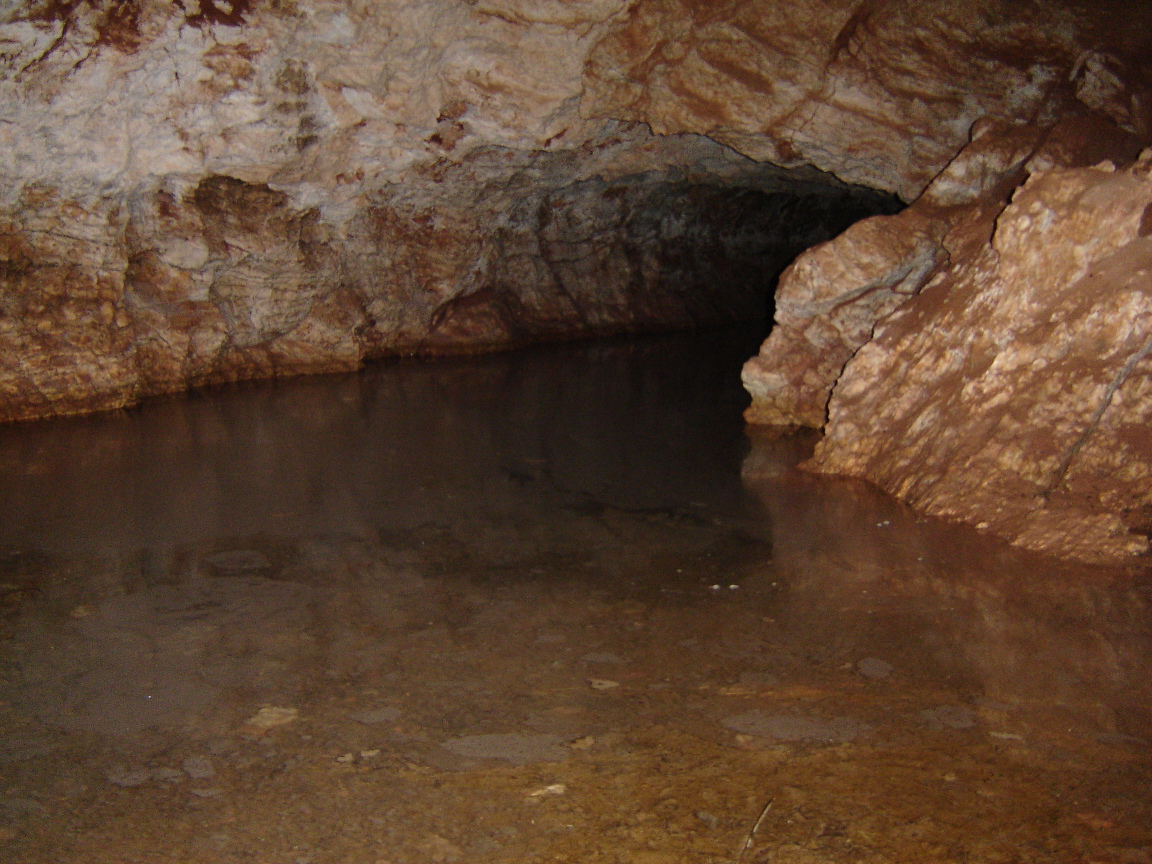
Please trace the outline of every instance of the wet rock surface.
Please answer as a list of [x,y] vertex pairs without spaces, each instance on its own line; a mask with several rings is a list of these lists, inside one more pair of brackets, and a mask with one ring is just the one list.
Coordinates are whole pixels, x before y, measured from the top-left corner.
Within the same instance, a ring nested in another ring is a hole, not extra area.
[[[944,7],[894,0],[771,3],[629,0],[337,3],[321,0],[167,3],[135,1],[0,3],[0,422],[120,408],[154,395],[236,380],[352,370],[382,356],[488,351],[548,340],[712,326],[762,317],[778,273],[803,249],[841,235],[798,259],[787,273],[775,302],[777,329],[745,371],[753,422],[828,427],[828,440],[809,467],[865,477],[924,511],[983,525],[1015,543],[1089,561],[1120,561],[1147,550],[1150,510],[1140,352],[1119,329],[1086,327],[1078,348],[1043,330],[1051,313],[1073,330],[1098,313],[1143,326],[1108,304],[1147,279],[1135,248],[1076,289],[1099,294],[1097,307],[1055,311],[992,267],[993,227],[1023,179],[1110,161],[1123,171],[1152,135],[1152,16],[1145,4],[960,0]],[[981,331],[988,293],[963,287],[998,278],[1000,299],[1015,309],[993,340],[1048,340],[1047,352],[1070,351],[1084,375],[1035,382],[1017,362],[977,350],[953,371],[941,357]],[[1075,237],[1020,231],[1017,258],[1060,270],[1045,248],[1057,239],[1082,249],[1112,242],[1085,223]],[[1004,396],[1012,410],[966,395],[947,407],[930,402],[967,386]],[[932,347],[895,335],[914,323]],[[937,308],[921,296],[928,286],[951,297]],[[972,302],[960,318],[942,309]],[[1018,457],[1006,438],[1033,448]]]
[[1001,860],[1026,850],[1031,861],[1141,860],[1152,854],[1149,586],[1141,573],[1079,567],[1033,556],[963,528],[926,520],[861,484],[790,470],[812,441],[758,441],[748,464],[780,466],[774,477],[741,483],[743,401],[733,381],[741,352],[716,365],[723,337],[543,349],[504,357],[401,364],[354,375],[202,394],[121,414],[0,429],[0,855],[10,862],[79,862],[172,856],[189,861],[632,861],[816,861]]
[[[0,178],[0,421],[117,408],[151,395],[229,380],[348,370],[378,355],[488,350],[539,340],[710,325],[762,314],[775,276],[802,248],[833,236],[865,214],[890,211],[892,201],[841,185],[844,180],[913,200],[950,161],[982,117],[1043,128],[1068,114],[1090,109],[1128,131],[1148,130],[1138,17],[1123,20],[1064,1],[1025,6],[966,0],[941,10],[903,2],[731,3],[601,0],[542,4],[416,0],[386,5],[319,1],[171,4],[43,2],[6,5],[0,13]],[[907,252],[917,273],[932,245],[915,230]],[[843,365],[832,347],[823,362]]]
[[[904,200],[913,201],[966,143],[971,125],[982,117],[1041,124],[1060,115],[1070,100],[1102,110],[1104,93],[1119,122],[1133,123],[1127,78],[1141,63],[1122,50],[1104,51],[1089,66],[1077,62],[1101,17],[1071,4],[1012,6],[967,0],[942,7],[901,2],[849,2],[770,4],[730,2],[702,4],[686,0],[642,0],[611,26],[588,60],[586,102],[595,113],[647,122],[657,131],[705,133],[751,156],[784,165],[811,164],[857,183],[898,193]],[[1084,82],[1077,94],[1069,93],[1068,81]],[[1110,84],[1092,87],[1104,73]],[[1125,26],[1139,28],[1140,15]]]
[[837,234],[862,215],[892,209],[893,200],[813,171],[792,172],[760,163],[700,134],[656,136],[644,124],[581,112],[585,58],[627,4],[613,0],[558,4],[545,13],[515,4],[317,2],[166,4],[32,3],[1,9],[0,117],[0,421],[122,407],[149,395],[224,381],[355,369],[366,359],[395,354],[473,352],[557,339],[706,326],[763,317],[774,277],[802,248]]
[[278,188],[214,173],[190,186],[183,180],[160,180],[121,199],[100,198],[85,202],[82,238],[51,220],[76,219],[77,204],[20,198],[0,232],[7,256],[0,299],[0,421],[113,408],[156,394],[222,381],[355,369],[365,360],[398,354],[469,353],[574,337],[712,326],[764,318],[775,277],[801,249],[830,238],[862,216],[895,209],[894,200],[828,179],[757,165],[704,138],[688,138],[655,146],[647,133],[621,128],[603,135],[583,153],[524,153],[487,147],[451,164],[367,191],[334,223],[322,206],[303,205]]

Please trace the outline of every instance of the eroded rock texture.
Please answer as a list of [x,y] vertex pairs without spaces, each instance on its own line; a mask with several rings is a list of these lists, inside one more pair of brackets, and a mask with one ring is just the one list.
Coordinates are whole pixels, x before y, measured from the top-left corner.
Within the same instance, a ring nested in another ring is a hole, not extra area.
[[1053,126],[1016,125],[985,119],[973,126],[971,141],[913,204],[897,215],[872,217],[854,225],[834,241],[809,249],[783,274],[776,297],[776,326],[756,357],[747,364],[742,378],[754,401],[745,415],[750,422],[769,425],[822,427],[826,421],[829,396],[845,365],[871,338],[876,325],[912,297],[946,266],[964,263],[983,249],[1013,190],[1033,171],[1057,165],[1069,167],[1091,165],[1108,158],[1131,161],[1139,151],[1141,139],[1094,115],[1069,116]]
[[0,4],[0,233],[4,265],[0,318],[0,420],[116,406],[146,395],[219,380],[354,367],[366,358],[399,352],[474,350],[545,338],[713,323],[759,312],[775,273],[804,246],[827,238],[882,203],[810,173],[790,177],[770,165],[815,166],[848,181],[914,197],[963,144],[974,119],[1034,120],[1062,116],[1070,102],[1087,103],[1130,124],[1144,117],[1129,88],[1126,53],[1101,51],[1085,18],[1062,4],[1014,9],[986,0],[963,0],[936,11],[908,2],[691,3],[667,0],[329,2],[325,0],[40,1]]
[[631,129],[596,142],[602,155],[528,154],[488,147],[434,173],[381,187],[335,221],[271,185],[213,173],[184,189],[180,177],[151,181],[117,199],[61,200],[56,190],[28,191],[4,226],[5,283],[0,305],[0,417],[6,419],[114,407],[154,394],[220,381],[355,368],[365,359],[400,353],[440,353],[508,347],[536,340],[721,324],[763,317],[774,277],[796,253],[888,202],[872,193],[761,168],[704,139],[676,143],[699,158],[696,174],[670,168],[614,177],[608,169],[648,136]]
[[774,277],[795,254],[891,201],[812,170],[799,173],[760,163],[697,133],[655,137],[646,126],[583,109],[587,57],[632,14],[625,0],[553,3],[363,2],[53,2],[0,5],[0,189],[0,420],[117,407],[145,396],[217,381],[354,368],[368,358],[397,353],[485,350],[542,339],[707,325],[763,316]]
[[810,464],[818,470],[864,476],[924,511],[991,527],[1020,545],[1088,560],[1117,560],[1145,550],[1152,506],[1152,197],[1152,149],[1135,166],[1119,171],[1107,162],[1091,168],[1041,170],[1028,179],[999,218],[991,242],[974,255],[940,273],[919,295],[881,323],[876,334],[848,363],[831,397],[826,435]]
[[[1000,3],[977,0],[937,3],[896,0],[760,3],[737,0],[638,0],[592,52],[588,65],[585,110],[649,122],[657,132],[703,132],[747,154],[782,164],[813,164],[849,180],[899,193],[906,200],[914,199],[965,144],[974,121],[990,116],[1043,125],[1060,116],[1070,100],[1109,114],[1120,124],[1147,126],[1152,116],[1144,89],[1148,73],[1138,30],[1147,17],[1131,4]],[[1138,31],[1131,45],[1114,33]]]
[[869,219],[801,257],[783,277],[777,304],[778,326],[743,374],[754,399],[748,418],[770,424],[824,427],[825,435],[807,468],[866,478],[922,511],[987,527],[1021,546],[1094,562],[1119,562],[1146,551],[1152,511],[1152,391],[1147,387],[1152,366],[1152,272],[1147,235],[1152,231],[1151,150],[1132,165],[1139,140],[1089,118],[1074,118],[1047,130],[987,125],[913,206],[898,215]]

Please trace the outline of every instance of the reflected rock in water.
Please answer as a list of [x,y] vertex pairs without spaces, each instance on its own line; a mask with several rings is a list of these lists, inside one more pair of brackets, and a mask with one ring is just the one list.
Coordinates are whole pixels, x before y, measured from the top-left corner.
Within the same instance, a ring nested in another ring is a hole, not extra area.
[[1025,734],[1033,720],[1062,717],[1078,728],[1148,740],[1152,727],[1152,599],[1147,572],[1070,564],[1014,548],[970,528],[920,516],[865,482],[815,476],[794,467],[813,439],[757,435],[744,465],[744,483],[763,505],[771,525],[773,562],[761,570],[760,580],[786,585],[773,619],[796,638],[811,643],[850,644],[895,666],[894,676],[910,677],[929,687],[936,681],[966,681],[984,716],[1013,734]]

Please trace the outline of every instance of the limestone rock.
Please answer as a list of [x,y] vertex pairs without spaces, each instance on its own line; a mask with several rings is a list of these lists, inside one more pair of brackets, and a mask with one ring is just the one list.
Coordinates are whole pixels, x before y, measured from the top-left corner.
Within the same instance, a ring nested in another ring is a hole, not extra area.
[[[798,251],[835,233],[886,202],[872,193],[757,165],[704,138],[681,139],[662,150],[645,131],[627,127],[602,136],[594,156],[480,149],[458,163],[364,194],[363,202],[336,223],[270,185],[213,174],[186,188],[177,176],[147,183],[119,200],[60,201],[51,192],[16,208],[3,233],[4,291],[0,298],[0,420],[114,407],[151,395],[203,384],[267,376],[354,369],[365,359],[400,353],[439,353],[508,347],[540,339],[710,325],[761,316],[771,279]],[[692,173],[674,165],[619,177],[613,173],[681,158],[690,153]]]
[[834,240],[806,251],[782,275],[776,296],[775,326],[758,355],[746,364],[742,378],[753,400],[745,416],[752,424],[823,427],[831,391],[850,358],[871,339],[874,327],[912,296],[946,265],[966,261],[984,248],[1012,190],[1027,176],[1028,171],[1057,166],[1086,166],[1107,158],[1135,158],[1140,140],[1089,114],[1067,117],[1050,128],[985,120],[973,126],[971,141],[933,181],[918,200],[899,214],[875,217],[856,224]]
[[0,10],[0,178],[0,420],[118,407],[152,394],[242,378],[348,369],[385,354],[485,350],[540,339],[704,325],[758,316],[773,276],[806,245],[827,239],[885,201],[811,172],[791,175],[698,135],[654,136],[645,126],[580,114],[586,56],[628,6],[623,0],[538,4],[493,0],[472,4],[418,0],[389,4],[306,2],[11,3]]
[[1089,561],[1119,561],[1146,550],[1152,497],[1152,248],[1152,150],[1133,166],[1118,171],[1108,162],[1091,168],[1042,170],[1030,176],[998,219],[989,246],[943,271],[914,298],[880,324],[874,337],[850,359],[833,392],[825,436],[809,465],[816,470],[862,476],[923,511],[987,527],[1022,546]]
[[[1024,546],[1110,561],[1145,547],[1127,528],[1152,522],[1147,438],[1147,162],[1124,168],[1134,140],[1152,134],[1147,32],[1152,12],[1121,4],[1050,0],[1026,4],[964,0],[944,5],[895,0],[799,0],[793,3],[674,0],[395,0],[237,0],[34,2],[0,6],[0,421],[118,407],[152,394],[241,378],[349,369],[384,354],[486,350],[544,339],[712,324],[756,316],[775,274],[803,248],[822,243],[792,264],[777,293],[777,329],[745,372],[754,421],[828,426],[812,468],[862,475],[927,511],[985,524]],[[892,203],[846,183],[859,183],[915,202],[903,212],[848,225]],[[1112,158],[1119,171],[1091,167]]]
[[123,302],[123,274],[127,265],[122,248],[115,241],[119,214],[104,201],[63,200],[52,189],[34,186],[24,190],[10,219],[0,218],[0,400],[0,419],[113,408],[135,399],[136,379],[131,322]]
[[1024,163],[1035,151],[1044,130],[987,121],[974,127],[972,140],[913,205],[897,215],[876,217],[860,222],[832,241],[807,251],[782,275],[776,297],[776,325],[757,356],[746,364],[742,378],[754,401],[745,414],[750,423],[823,427],[829,395],[845,364],[871,337],[875,325],[914,295],[957,249],[945,240],[954,225],[990,223],[1000,209],[999,199],[1020,180]]
[[695,132],[708,135],[749,155],[787,165],[810,163],[850,181],[895,192],[913,201],[965,143],[972,123],[986,115],[1017,122],[1045,122],[1058,116],[1072,76],[1080,83],[1080,94],[1098,109],[1109,103],[1121,119],[1134,122],[1123,107],[1127,78],[1114,55],[1091,60],[1079,42],[1086,26],[1074,7],[1057,4],[1006,4],[972,0],[942,4],[878,0],[834,0],[818,3],[695,2],[691,0],[641,0],[614,22],[588,59],[584,114],[642,120],[658,132]]
[[856,224],[834,240],[806,252],[784,273],[776,299],[776,325],[759,354],[745,365],[742,378],[753,400],[745,415],[750,423],[822,427],[830,390],[848,361],[871,337],[873,326],[922,287],[944,256],[941,243],[945,222],[915,211],[896,216],[871,218]]
[[[156,393],[238,378],[346,369],[383,354],[488,349],[536,339],[711,323],[748,315],[778,270],[805,245],[825,240],[881,203],[805,174],[789,177],[757,160],[819,168],[911,198],[952,158],[978,117],[1050,121],[1085,103],[1135,130],[1148,118],[1133,50],[1116,50],[1093,36],[1095,19],[1058,0],[1028,8],[971,0],[938,9],[900,1],[694,4],[675,0],[476,0],[399,0],[388,4],[326,0],[50,1],[0,4],[0,420],[114,407]],[[842,354],[894,300],[885,288],[837,321]],[[939,224],[929,219],[903,255],[912,275],[938,257]],[[876,260],[859,264],[856,281],[885,280]],[[786,192],[807,199],[807,217],[785,203]],[[915,290],[902,276],[897,294]]]
[[[1091,210],[1077,193],[1055,205],[1064,233],[1019,229],[1018,203],[1005,210],[1009,194],[1030,172],[1044,197],[1061,170],[1135,158],[1140,141],[1093,114],[1069,117],[1047,130],[986,120],[974,126],[972,141],[905,212],[856,224],[843,235],[802,255],[783,276],[777,296],[776,329],[744,370],[744,383],[754,399],[745,416],[753,423],[823,427],[827,436],[806,468],[865,477],[921,510],[982,525],[1026,547],[1093,561],[1119,561],[1147,546],[1127,528],[1148,532],[1152,485],[1128,444],[1111,439],[1136,440],[1146,431],[1147,416],[1103,422],[1120,415],[1113,405],[1093,421],[1104,395],[1137,348],[1124,345],[1137,337],[1102,327],[1094,315],[1147,276],[1131,249],[1110,266],[1109,284],[1068,275],[1069,262],[1101,258],[1094,244],[1108,245],[1109,220],[1141,198],[1124,197],[1138,186],[1110,187],[1120,209]],[[1002,352],[1025,353],[1044,350],[1081,358],[1061,368],[1042,360],[1007,364],[996,360]],[[1119,352],[1089,359],[1070,332]],[[1111,327],[1138,326],[1130,311],[1116,312]],[[977,389],[1008,413],[1002,417],[972,395]],[[994,348],[975,348],[995,327]],[[992,455],[1010,439],[1013,457]],[[1089,428],[1095,449],[1076,437]],[[1054,435],[1055,417],[1068,428]],[[1020,236],[1010,247],[1004,245],[1015,230]]]

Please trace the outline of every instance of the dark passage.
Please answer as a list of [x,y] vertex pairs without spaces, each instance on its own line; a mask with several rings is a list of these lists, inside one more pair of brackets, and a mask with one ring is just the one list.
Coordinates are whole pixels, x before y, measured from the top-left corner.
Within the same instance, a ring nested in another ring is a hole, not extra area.
[[[406,308],[376,315],[413,316],[443,275],[439,257],[464,256],[470,274],[431,310],[427,333],[413,342],[402,342],[402,350],[421,354],[467,353],[550,341],[751,324],[764,335],[770,327],[777,276],[805,249],[833,238],[864,217],[897,212],[903,205],[893,196],[846,184],[816,170],[788,170],[743,161],[725,173],[676,168],[604,179],[599,176],[549,188],[523,172],[477,190],[474,221],[464,230],[433,232],[441,216],[416,209],[403,195],[381,199],[371,218],[358,221],[352,234],[357,252],[349,270],[373,273],[370,282],[396,286],[413,274]],[[397,351],[395,339],[385,335],[369,355],[383,356]],[[492,164],[498,153],[477,154],[473,171]]]
[[771,325],[775,288],[780,273],[805,249],[835,237],[861,218],[900,210],[899,200],[866,188],[848,186],[822,174],[811,178],[765,167],[762,176],[752,172],[729,185],[646,175],[612,181],[589,180],[554,191],[529,191],[513,207],[498,232],[495,255],[482,287],[439,308],[425,350],[475,349],[486,344],[520,344],[554,338],[711,327],[744,323],[760,327],[762,336]]

